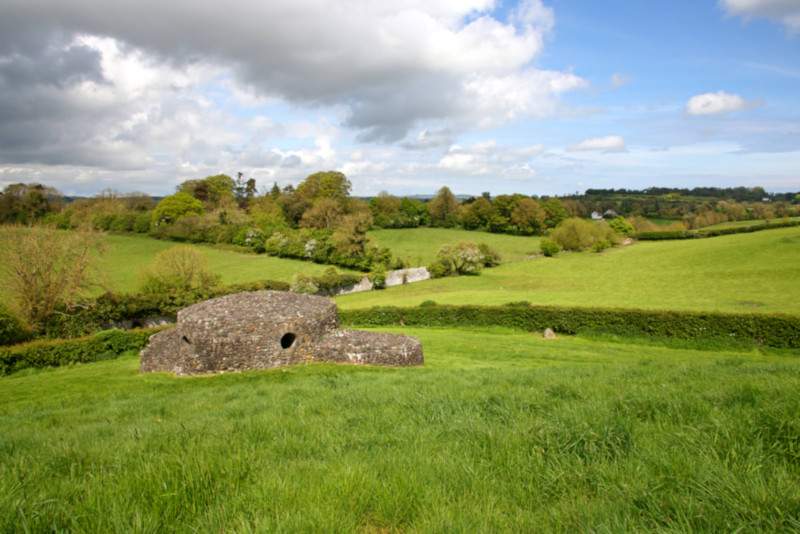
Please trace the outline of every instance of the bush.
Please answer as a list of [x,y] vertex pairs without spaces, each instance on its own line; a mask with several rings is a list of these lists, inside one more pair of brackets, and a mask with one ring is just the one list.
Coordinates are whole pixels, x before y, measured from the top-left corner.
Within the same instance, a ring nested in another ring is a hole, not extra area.
[[319,287],[314,280],[312,276],[302,273],[296,273],[293,278],[293,281],[290,290],[296,293],[315,294],[319,291]]
[[449,257],[442,256],[438,256],[432,263],[427,266],[427,269],[430,273],[432,278],[439,278],[453,275],[455,271],[452,261]]
[[561,251],[561,246],[550,238],[542,238],[540,242],[540,247],[541,253],[545,256],[549,257],[553,257]]
[[373,288],[377,289],[381,289],[385,288],[386,280],[386,271],[384,267],[379,264],[372,271],[369,276],[373,284]]
[[14,314],[2,306],[0,306],[0,345],[10,345],[23,342],[31,338],[31,332],[25,328],[21,320]]
[[144,269],[140,273],[139,291],[144,294],[183,293],[212,288],[217,285],[220,279],[220,275],[205,269],[207,261],[201,252],[189,246],[177,246],[161,251],[156,255],[153,265]]
[[550,236],[552,240],[559,244],[563,250],[579,251],[592,248],[599,241],[605,240],[612,244],[616,244],[619,238],[611,227],[604,221],[589,221],[576,217],[565,220],[551,232]]
[[621,235],[628,236],[632,236],[635,232],[634,226],[629,222],[620,216],[608,222],[613,230],[617,233]]
[[591,250],[596,253],[602,252],[602,251],[612,247],[612,244],[607,240],[603,239],[593,244]]
[[423,308],[428,307],[437,306],[436,302],[432,300],[423,300],[418,306]]

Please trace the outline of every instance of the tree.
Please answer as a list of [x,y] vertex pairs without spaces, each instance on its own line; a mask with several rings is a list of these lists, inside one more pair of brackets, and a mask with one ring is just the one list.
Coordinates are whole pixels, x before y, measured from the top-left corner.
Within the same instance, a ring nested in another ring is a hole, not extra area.
[[324,172],[320,172],[310,175],[297,186],[297,193],[309,201],[313,201],[319,198],[328,198],[343,199],[349,196],[352,185],[343,173],[336,171],[328,171]]
[[204,255],[193,247],[182,245],[163,250],[157,254],[152,265],[140,271],[139,280],[139,292],[147,294],[182,293],[208,289],[217,285],[220,279],[220,275],[206,269],[207,261]]
[[545,223],[548,228],[553,228],[559,225],[563,220],[567,219],[567,214],[561,202],[558,198],[552,197],[547,200],[542,204],[547,216]]
[[93,289],[104,286],[104,277],[99,265],[98,260],[105,248],[105,242],[102,234],[86,230],[66,232],[47,226],[26,227],[22,226],[2,226],[0,230],[0,240],[3,244],[0,253],[4,274],[0,287],[9,293],[20,316],[34,329],[48,317],[60,309],[67,312],[87,298]]
[[170,224],[175,222],[180,219],[189,215],[203,215],[205,212],[205,207],[201,201],[186,193],[179,193],[163,198],[157,205],[153,215],[153,223],[157,226],[163,224]]
[[319,198],[314,203],[312,207],[303,213],[300,223],[300,227],[313,228],[322,230],[339,225],[344,213],[339,201],[332,198]]
[[492,213],[492,207],[490,202],[486,197],[482,196],[477,198],[474,202],[463,208],[461,214],[461,222],[464,228],[471,230],[487,227]]
[[445,186],[438,191],[436,197],[431,201],[429,209],[430,219],[431,223],[438,226],[450,227],[455,226],[458,220],[459,207],[452,192]]
[[546,212],[537,201],[530,198],[524,198],[519,200],[511,215],[511,223],[516,226],[519,232],[526,235],[539,234],[545,229]]

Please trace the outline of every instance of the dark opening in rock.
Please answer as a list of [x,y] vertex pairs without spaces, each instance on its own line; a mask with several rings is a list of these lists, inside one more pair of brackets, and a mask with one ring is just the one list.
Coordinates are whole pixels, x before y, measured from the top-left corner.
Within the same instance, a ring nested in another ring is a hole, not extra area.
[[283,349],[287,349],[291,347],[294,343],[296,339],[296,335],[292,333],[286,333],[281,339],[281,346]]
[[191,342],[188,338],[187,336],[182,336],[182,341],[187,344],[191,344]]

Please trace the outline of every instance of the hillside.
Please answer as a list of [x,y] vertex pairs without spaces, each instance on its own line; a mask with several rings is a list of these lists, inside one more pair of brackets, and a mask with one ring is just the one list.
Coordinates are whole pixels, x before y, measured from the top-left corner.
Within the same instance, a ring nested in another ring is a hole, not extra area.
[[498,304],[526,300],[533,304],[738,312],[800,313],[800,227],[698,240],[653,242],[642,242],[600,253],[574,253],[507,264],[483,271],[479,276],[440,279],[374,292],[336,297],[340,308],[367,308],[380,305],[413,306],[430,299],[440,304]]

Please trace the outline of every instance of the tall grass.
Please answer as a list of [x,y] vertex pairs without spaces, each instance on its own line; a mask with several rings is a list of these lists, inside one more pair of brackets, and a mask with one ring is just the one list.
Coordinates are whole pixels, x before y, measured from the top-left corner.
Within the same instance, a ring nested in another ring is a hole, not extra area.
[[341,308],[365,308],[380,305],[414,306],[428,299],[441,304],[475,304],[498,305],[513,301],[527,300],[533,304],[551,305],[742,312],[800,313],[800,286],[797,282],[800,271],[800,228],[785,228],[756,233],[716,237],[712,239],[659,242],[642,242],[600,253],[573,253],[509,264],[485,270],[478,276],[441,279],[391,288],[384,291],[341,296],[336,299]]
[[139,374],[137,357],[76,367],[26,373],[0,380],[0,532],[64,530],[162,532],[205,531],[471,532],[484,531],[796,531],[800,526],[800,364],[793,353],[778,357],[750,353],[674,350],[562,338],[552,341],[512,331],[495,329],[479,331],[407,330],[422,339],[427,359],[424,368],[402,369],[314,365],[260,372],[188,378]]

